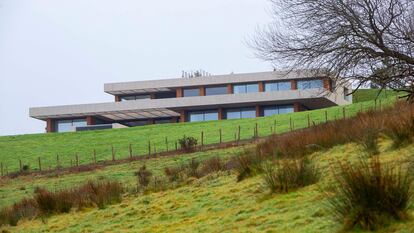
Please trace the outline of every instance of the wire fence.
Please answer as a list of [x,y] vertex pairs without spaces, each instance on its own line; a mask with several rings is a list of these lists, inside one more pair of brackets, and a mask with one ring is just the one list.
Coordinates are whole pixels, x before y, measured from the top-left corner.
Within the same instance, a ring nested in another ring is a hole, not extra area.
[[64,169],[69,170],[78,170],[82,167],[112,164],[151,158],[158,156],[172,155],[182,153],[178,140],[185,136],[195,137],[198,142],[197,150],[200,151],[242,145],[275,134],[279,134],[305,128],[339,119],[353,117],[359,112],[363,112],[369,110],[377,110],[394,103],[395,101],[389,101],[375,100],[373,103],[363,102],[359,106],[331,108],[322,112],[312,113],[312,111],[305,111],[292,114],[287,118],[264,118],[260,121],[253,122],[247,121],[242,122],[231,129],[217,128],[219,129],[203,129],[198,132],[184,133],[180,137],[168,136],[147,141],[146,143],[138,143],[130,142],[122,147],[111,145],[105,147],[93,148],[89,154],[74,153],[70,155],[61,156],[65,153],[58,153],[53,157],[38,156],[34,163],[33,159],[26,161],[22,159],[16,159],[15,165],[0,161],[0,173],[1,177],[24,173],[47,172],[60,170]]

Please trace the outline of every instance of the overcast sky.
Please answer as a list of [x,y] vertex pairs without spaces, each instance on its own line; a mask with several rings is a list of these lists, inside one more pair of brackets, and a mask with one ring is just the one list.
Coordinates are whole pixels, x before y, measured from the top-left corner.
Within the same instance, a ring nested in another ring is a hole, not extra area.
[[271,22],[268,0],[210,0],[206,1],[194,0],[65,0],[0,0],[0,135],[6,135],[44,132],[45,122],[28,117],[28,107],[103,102],[113,101],[113,97],[103,92],[103,83],[181,77],[181,70],[191,70],[202,69],[214,74],[222,74],[264,71],[271,70],[271,65],[254,57],[254,53],[245,43],[246,39],[254,33],[257,27]]

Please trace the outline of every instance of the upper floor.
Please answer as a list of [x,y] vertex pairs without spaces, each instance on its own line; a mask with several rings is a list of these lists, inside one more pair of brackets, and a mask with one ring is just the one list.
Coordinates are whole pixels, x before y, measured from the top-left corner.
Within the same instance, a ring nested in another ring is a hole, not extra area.
[[[159,80],[113,83],[105,84],[104,87],[105,92],[115,96],[115,102],[134,100],[153,99],[163,99],[202,96],[209,96],[263,92],[272,92],[292,90],[320,89],[325,91],[332,92],[337,89],[336,83],[324,73],[316,71],[304,70],[286,72],[280,71],[253,73],[210,76],[190,78],[165,79]],[[347,86],[341,91],[345,100],[350,101],[348,94],[351,88]]]

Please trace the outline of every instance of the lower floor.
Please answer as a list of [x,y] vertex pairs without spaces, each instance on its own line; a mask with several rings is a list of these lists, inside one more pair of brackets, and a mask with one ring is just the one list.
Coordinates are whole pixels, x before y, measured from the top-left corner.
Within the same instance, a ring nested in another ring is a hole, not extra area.
[[220,106],[201,109],[194,108],[192,109],[186,109],[172,110],[177,112],[177,116],[141,119],[127,119],[114,121],[101,116],[88,116],[80,118],[69,118],[61,119],[57,118],[53,119],[46,119],[47,123],[46,132],[68,132],[92,130],[140,126],[154,124],[174,123],[183,122],[194,122],[220,120],[231,119],[236,119],[251,118],[276,115],[307,110],[306,106],[299,103],[288,103],[286,104],[280,104],[260,105],[260,104],[245,106],[232,106],[220,107]]

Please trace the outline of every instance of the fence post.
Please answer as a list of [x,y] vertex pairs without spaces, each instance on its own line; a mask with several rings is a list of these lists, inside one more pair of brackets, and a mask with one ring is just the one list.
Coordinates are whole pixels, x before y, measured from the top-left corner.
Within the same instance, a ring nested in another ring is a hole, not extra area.
[[38,159],[39,171],[42,171],[41,160],[41,159],[39,156]]
[[168,142],[168,137],[165,137],[166,150],[168,153],[169,149]]
[[290,131],[293,131],[292,122],[292,117],[290,117]]
[[96,149],[94,149],[93,152],[93,158],[95,165],[97,163],[96,158]]
[[177,152],[178,148],[177,141],[175,141],[175,149]]
[[307,115],[308,128],[309,128],[311,124],[310,121],[310,114]]
[[112,160],[113,161],[115,161],[115,150],[113,146],[111,146]]
[[79,167],[79,157],[77,153],[76,156],[76,166]]
[[329,122],[328,121],[328,114],[326,109],[325,111],[325,123]]
[[346,110],[344,106],[343,108],[343,119],[347,118],[346,117]]
[[132,145],[130,142],[129,147],[129,155],[132,160],[133,154]]
[[276,132],[276,128],[277,124],[275,123],[277,123],[275,119],[274,122],[274,127],[273,128],[274,132],[272,133],[276,134],[277,130]]
[[152,156],[151,155],[151,143],[152,142],[148,141],[148,157]]
[[239,124],[238,129],[238,131],[237,140],[240,141],[241,135],[241,127]]
[[220,127],[219,132],[219,141],[221,145],[222,142],[222,131]]
[[19,160],[19,164],[20,172],[22,172],[22,162],[20,158]]
[[255,126],[256,134],[256,138],[260,137],[259,136],[259,133],[258,124],[256,121]]
[[205,132],[201,131],[201,145],[203,148],[204,144],[204,133]]

